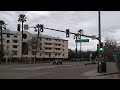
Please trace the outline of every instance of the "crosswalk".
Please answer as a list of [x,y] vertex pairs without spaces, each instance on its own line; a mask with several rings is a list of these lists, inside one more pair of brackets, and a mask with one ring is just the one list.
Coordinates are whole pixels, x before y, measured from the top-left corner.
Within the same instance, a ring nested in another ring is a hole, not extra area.
[[49,69],[61,67],[68,67],[73,65],[54,65],[52,66],[39,66],[35,67],[23,68],[15,68],[13,69],[22,70],[38,70]]

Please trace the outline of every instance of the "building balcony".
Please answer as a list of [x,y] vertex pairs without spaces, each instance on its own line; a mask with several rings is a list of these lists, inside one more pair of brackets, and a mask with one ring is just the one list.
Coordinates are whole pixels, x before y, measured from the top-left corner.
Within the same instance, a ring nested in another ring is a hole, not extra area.
[[53,50],[44,50],[44,52],[53,52]]
[[55,45],[54,48],[62,48],[62,45],[58,46]]
[[60,53],[64,51],[60,50],[55,50],[52,52],[60,52]]
[[13,43],[13,45],[21,45],[18,43]]
[[44,43],[53,43],[53,41],[52,40],[48,41],[50,40],[44,40]]
[[53,48],[53,45],[44,45],[44,47],[48,47]]
[[61,42],[58,41],[55,41],[54,44],[62,44],[64,42],[59,41]]

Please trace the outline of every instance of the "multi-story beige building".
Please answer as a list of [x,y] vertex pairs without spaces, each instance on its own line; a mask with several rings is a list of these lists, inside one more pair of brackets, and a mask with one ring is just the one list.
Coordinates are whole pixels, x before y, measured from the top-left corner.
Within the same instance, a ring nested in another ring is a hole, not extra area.
[[[37,35],[27,32],[29,31],[24,31],[24,35],[22,36],[24,36],[23,41],[24,45],[23,46],[23,53],[21,56],[22,41],[21,43],[22,39],[21,36],[21,32],[17,31],[4,30],[3,33],[3,43],[5,54],[4,58],[6,57],[16,59],[20,59],[22,55],[22,57],[30,58],[34,58],[34,55],[36,51],[36,49],[34,46],[33,48],[34,44],[33,42],[32,49],[32,50],[27,49],[29,48],[28,42],[32,40],[33,37],[37,37]],[[58,37],[54,37],[46,35],[44,35],[40,34],[39,38],[40,38],[39,44],[40,42],[40,48],[37,53],[36,58],[45,58],[43,59],[52,58],[50,59],[55,58],[60,58],[67,59],[68,57],[68,40],[61,39]]]

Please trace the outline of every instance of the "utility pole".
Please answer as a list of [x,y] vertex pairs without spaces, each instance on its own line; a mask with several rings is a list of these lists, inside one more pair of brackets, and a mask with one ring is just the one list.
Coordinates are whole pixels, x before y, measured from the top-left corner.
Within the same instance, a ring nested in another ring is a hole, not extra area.
[[26,18],[28,18],[24,16],[26,15],[22,14],[20,15],[19,16],[18,22],[22,22],[22,32],[21,39],[22,37],[21,42],[22,42],[21,47],[21,61],[22,63],[22,59],[23,49],[23,26],[25,21],[26,23]]

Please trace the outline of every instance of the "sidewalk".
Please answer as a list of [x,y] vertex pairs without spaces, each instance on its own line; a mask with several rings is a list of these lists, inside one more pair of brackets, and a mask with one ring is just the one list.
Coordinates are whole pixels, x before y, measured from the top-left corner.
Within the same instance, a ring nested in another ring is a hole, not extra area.
[[[106,73],[99,73],[98,74],[97,69],[93,70],[88,72],[86,72],[81,75],[89,77],[86,79],[120,79],[118,76],[118,74],[114,74],[104,75],[102,74],[108,74]],[[98,76],[101,75],[103,76]]]

